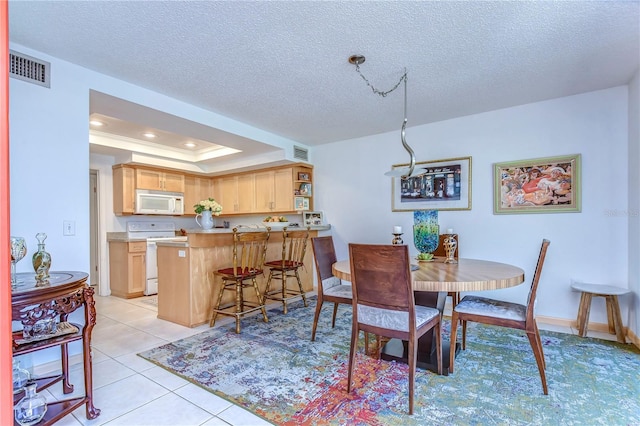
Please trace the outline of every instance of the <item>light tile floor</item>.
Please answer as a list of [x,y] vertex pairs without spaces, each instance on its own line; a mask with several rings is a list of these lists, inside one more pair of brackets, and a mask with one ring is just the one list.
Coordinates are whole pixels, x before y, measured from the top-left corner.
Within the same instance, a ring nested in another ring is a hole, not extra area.
[[[56,426],[99,425],[153,426],[166,425],[204,426],[218,425],[268,425],[269,423],[247,411],[137,356],[139,352],[176,340],[196,334],[208,329],[208,323],[193,329],[177,325],[157,318],[157,308],[146,302],[154,296],[127,300],[114,297],[97,296],[96,300],[97,322],[92,335],[93,349],[93,371],[94,405],[102,410],[100,416],[92,421],[86,419],[84,406],[65,417]],[[42,392],[49,400],[64,399],[76,394],[83,394],[83,371],[80,362],[71,366],[71,382],[75,387],[75,393],[64,395],[60,383]],[[576,330],[561,326],[538,324],[541,329],[577,334]],[[589,332],[589,336],[615,340],[615,336],[605,333]],[[218,322],[223,324],[234,319],[224,318]],[[445,311],[445,315],[450,314],[449,306]]]

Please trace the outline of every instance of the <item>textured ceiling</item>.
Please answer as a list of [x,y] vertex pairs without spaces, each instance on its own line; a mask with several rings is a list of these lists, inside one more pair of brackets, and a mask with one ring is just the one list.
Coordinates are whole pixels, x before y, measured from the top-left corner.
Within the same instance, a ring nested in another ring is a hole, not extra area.
[[9,1],[10,41],[161,93],[309,146],[400,129],[403,116],[403,99],[401,89],[384,98],[375,95],[346,59],[356,53],[367,56],[360,70],[377,89],[387,90],[395,85],[406,67],[408,74],[408,127],[431,122],[626,84],[638,68],[640,55],[640,10],[638,1],[563,1],[559,2],[487,1],[372,2],[348,1],[205,1],[53,1],[49,2]]

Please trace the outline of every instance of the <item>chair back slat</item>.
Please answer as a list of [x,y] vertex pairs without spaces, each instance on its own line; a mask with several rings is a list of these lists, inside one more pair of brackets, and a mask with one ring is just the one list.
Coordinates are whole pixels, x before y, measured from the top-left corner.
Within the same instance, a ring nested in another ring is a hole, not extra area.
[[414,300],[408,250],[407,245],[387,245],[349,244],[349,252],[354,303],[386,309],[406,311],[413,310]]
[[290,231],[285,227],[283,230],[283,234],[282,257],[281,256],[282,267],[284,268],[292,262],[300,264],[304,264],[304,258],[306,251],[306,247],[310,232],[310,226],[303,230]]
[[326,236],[324,237],[318,237],[312,238],[312,245],[319,285],[321,285],[322,281],[333,276],[332,265],[337,261],[335,249],[333,242],[332,236]]
[[527,302],[527,321],[533,320],[534,316],[534,305],[535,303],[537,290],[542,270],[546,255],[547,249],[550,244],[550,241],[546,239],[543,239],[535,271],[530,290],[528,295]]
[[250,272],[261,271],[264,265],[268,242],[270,234],[270,227],[264,231],[238,232],[238,228],[233,228],[233,274],[236,276]]

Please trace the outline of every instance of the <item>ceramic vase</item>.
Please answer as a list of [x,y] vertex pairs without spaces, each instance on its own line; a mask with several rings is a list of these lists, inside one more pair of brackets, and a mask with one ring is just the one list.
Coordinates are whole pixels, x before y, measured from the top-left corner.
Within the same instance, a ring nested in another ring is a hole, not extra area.
[[[203,212],[197,215],[196,216],[196,221],[197,223],[201,228],[206,230],[211,229],[214,227],[214,220],[212,216],[212,211],[208,210],[204,210]],[[200,217],[200,221],[198,220]]]
[[15,405],[14,409],[16,422],[23,426],[30,426],[39,422],[44,416],[47,410],[47,406],[45,397],[39,394],[37,394],[36,389],[37,384],[34,382],[29,382],[24,388],[25,392],[25,396]]
[[36,284],[44,284],[48,283],[49,277],[49,271],[51,264],[51,257],[49,253],[45,250],[45,244],[44,242],[48,236],[44,233],[39,233],[35,236],[38,241],[38,249],[36,253],[34,253],[32,260],[33,265],[36,275],[35,274]]
[[444,246],[446,254],[446,258],[444,263],[450,263],[455,264],[459,262],[455,258],[455,253],[457,246],[457,242],[455,236],[452,234],[448,234],[444,240]]

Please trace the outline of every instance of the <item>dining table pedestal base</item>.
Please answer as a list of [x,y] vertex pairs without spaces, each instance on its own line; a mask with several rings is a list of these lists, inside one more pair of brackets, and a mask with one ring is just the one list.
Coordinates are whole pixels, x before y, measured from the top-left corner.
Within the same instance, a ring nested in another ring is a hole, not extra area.
[[[408,347],[407,342],[397,339],[393,339],[386,343],[381,352],[381,359],[388,361],[394,361],[408,364]],[[437,363],[437,358],[434,347],[432,352],[418,352],[416,367],[420,369],[428,370],[436,373],[438,372]],[[449,372],[450,350],[450,346],[449,341],[442,341],[442,375],[448,376]],[[461,349],[461,345],[457,341],[455,350],[457,355]]]
[[[433,329],[418,339],[417,368],[425,369],[437,373],[437,356],[433,342]],[[381,350],[381,358],[385,360],[400,362],[408,364],[408,342],[397,339],[390,339]],[[419,305],[437,308],[440,311],[441,317],[444,310],[447,292],[414,292],[415,304]],[[449,369],[449,365],[450,345],[448,340],[442,340],[442,375],[448,375]],[[461,348],[459,341],[455,349],[456,356]],[[443,324],[441,321],[441,331]]]

